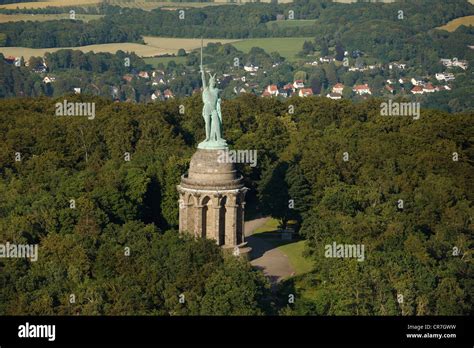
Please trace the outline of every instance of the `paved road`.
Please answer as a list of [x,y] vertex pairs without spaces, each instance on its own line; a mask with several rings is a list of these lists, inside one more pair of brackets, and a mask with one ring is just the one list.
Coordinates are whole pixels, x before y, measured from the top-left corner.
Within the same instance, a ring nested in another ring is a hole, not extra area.
[[271,283],[275,284],[288,277],[294,274],[294,270],[290,264],[288,258],[285,254],[275,247],[261,238],[252,235],[253,231],[264,224],[269,218],[261,218],[245,222],[245,233],[248,244],[252,249],[251,255],[252,259],[251,264],[256,267],[262,269],[266,277],[268,277]]

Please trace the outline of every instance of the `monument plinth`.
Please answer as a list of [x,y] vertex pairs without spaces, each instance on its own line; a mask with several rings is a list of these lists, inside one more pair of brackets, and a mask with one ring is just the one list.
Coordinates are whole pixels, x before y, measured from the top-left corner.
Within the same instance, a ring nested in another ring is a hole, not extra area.
[[234,164],[223,160],[222,152],[228,149],[226,141],[222,137],[222,116],[220,106],[221,100],[218,96],[218,90],[215,86],[215,75],[210,74],[209,85],[207,85],[202,63],[201,55],[201,73],[203,85],[203,92],[202,96],[204,105],[202,113],[205,123],[206,139],[199,144],[197,150],[191,159],[188,173],[183,175],[178,186],[180,208],[179,213],[179,232],[192,234],[196,237],[214,239],[218,245],[231,250],[234,255],[247,255],[251,249],[247,247],[244,238],[244,226],[245,194],[248,189],[244,186],[242,176],[238,174]]

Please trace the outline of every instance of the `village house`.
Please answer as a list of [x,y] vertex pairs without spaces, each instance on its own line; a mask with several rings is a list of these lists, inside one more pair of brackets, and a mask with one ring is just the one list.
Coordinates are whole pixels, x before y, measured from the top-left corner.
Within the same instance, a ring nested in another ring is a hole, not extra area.
[[162,70],[154,70],[152,73],[152,77],[160,76],[164,76],[165,74],[166,73]]
[[324,57],[320,57],[319,60],[321,63],[328,63],[333,62],[335,61],[334,57],[326,56]]
[[440,61],[443,65],[449,68],[452,67],[459,67],[465,70],[468,68],[468,62],[464,60],[459,60],[455,58],[451,59],[447,59],[441,58]]
[[453,60],[452,66],[459,67],[463,69],[464,70],[466,70],[468,67],[468,62],[464,60],[455,60],[454,62]]
[[149,72],[144,71],[140,71],[138,75],[141,78],[149,79],[150,77],[148,73]]
[[291,95],[291,91],[290,93],[289,91],[282,88],[280,90],[279,88],[278,95],[284,98],[286,98],[290,96]]
[[300,89],[305,87],[304,85],[304,81],[302,80],[295,80],[293,84],[293,88],[296,89]]
[[412,77],[410,81],[412,85],[417,86],[422,86],[424,85],[424,81],[420,79],[413,78]]
[[131,82],[132,81],[134,76],[131,74],[126,74],[121,78],[124,80],[128,82]]
[[75,94],[81,94],[81,88],[73,88]]
[[47,66],[43,63],[39,63],[41,64],[37,64],[34,68],[33,66],[33,72],[38,73],[43,73],[47,72]]
[[257,72],[259,68],[258,66],[255,66],[251,64],[252,65],[246,65],[244,66],[244,70],[247,72]]
[[389,63],[389,70],[391,70],[396,68],[401,70],[405,70],[406,69],[406,65],[405,63],[391,62],[393,63]]
[[342,83],[338,83],[332,87],[332,93],[341,94],[341,96],[344,88],[344,85]]
[[441,58],[440,61],[444,66],[448,67],[452,66],[452,62],[451,59],[447,59]]
[[293,84],[289,83],[285,85],[284,84],[283,88],[285,91],[294,92],[295,88],[294,88]]
[[437,91],[450,91],[451,89],[452,88],[448,85],[441,85],[443,86],[438,86],[437,89]]
[[338,93],[333,93],[335,92],[331,93],[330,93],[326,95],[326,97],[334,100],[338,100],[342,98],[342,95]]
[[43,79],[43,83],[47,83],[46,84],[54,82],[56,79],[55,77],[45,76]]
[[12,56],[7,56],[9,57],[5,57],[4,60],[7,64],[14,64],[16,60],[16,57]]
[[277,85],[273,84],[267,86],[264,92],[266,91],[267,92],[269,96],[278,96],[279,94],[279,90]]
[[165,99],[164,98],[163,95],[160,90],[157,90],[153,93],[152,93],[151,97],[152,101],[161,100]]
[[170,89],[166,89],[163,93],[164,98],[167,99],[174,98],[174,95]]
[[156,86],[160,84],[163,85],[167,84],[166,83],[165,77],[162,75],[155,75],[157,76],[153,77],[152,84],[152,86]]
[[353,92],[354,92],[359,95],[370,94],[372,94],[370,89],[367,83],[362,85],[355,85],[353,88]]
[[436,88],[430,83],[428,83],[424,86],[423,87],[423,92],[426,93],[431,93],[436,92]]
[[424,92],[423,87],[419,86],[414,86],[411,91],[412,94],[423,94]]
[[234,93],[236,94],[247,93],[246,89],[243,87],[238,88],[236,85],[233,89]]
[[312,89],[310,88],[301,88],[300,90],[299,88],[298,95],[299,97],[303,97],[312,96],[313,94]]
[[450,73],[437,73],[436,72],[435,77],[438,81],[442,81],[442,80],[446,81],[455,80],[454,74]]

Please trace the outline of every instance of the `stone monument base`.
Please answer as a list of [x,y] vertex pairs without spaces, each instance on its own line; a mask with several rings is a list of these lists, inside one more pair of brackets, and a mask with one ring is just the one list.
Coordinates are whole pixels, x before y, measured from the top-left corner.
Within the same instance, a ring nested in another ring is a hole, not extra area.
[[205,238],[214,239],[219,246],[232,251],[237,250],[239,255],[244,255],[248,253],[244,237],[244,224],[245,196],[247,189],[243,184],[243,177],[238,175],[234,164],[222,160],[221,149],[198,149],[192,157],[188,174],[182,175],[181,182],[178,186],[180,208],[179,213],[179,231],[183,233],[189,233],[198,238]]

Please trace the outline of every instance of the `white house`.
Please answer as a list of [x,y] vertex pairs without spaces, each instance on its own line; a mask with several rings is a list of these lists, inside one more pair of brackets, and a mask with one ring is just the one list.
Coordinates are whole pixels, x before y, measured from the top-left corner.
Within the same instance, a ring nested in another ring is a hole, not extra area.
[[298,95],[299,97],[303,97],[312,96],[313,94],[312,89],[310,88],[301,88],[300,90],[299,88]]
[[454,60],[452,64],[452,66],[459,67],[463,69],[464,70],[466,70],[468,67],[468,62],[464,60]]
[[428,83],[424,86],[423,87],[423,92],[426,93],[431,93],[436,92],[436,88],[430,83]]
[[302,80],[295,80],[293,84],[293,88],[298,89],[306,87],[304,85],[304,81]]
[[338,83],[332,87],[332,93],[338,94],[342,94],[344,87],[345,86],[341,83]]
[[245,65],[244,68],[245,71],[248,72],[257,72],[259,68],[258,66],[250,65]]
[[424,84],[424,82],[422,80],[413,78],[409,81],[413,84],[411,85],[418,86],[423,86]]
[[51,83],[55,81],[55,77],[51,77],[47,76],[43,78],[43,83]]
[[138,75],[141,78],[149,79],[150,77],[148,73],[149,72],[144,71],[140,71]]
[[329,63],[334,61],[335,59],[332,57],[327,56],[325,57],[321,57],[319,58],[320,62],[325,63]]
[[151,96],[152,101],[154,101],[158,99],[163,99],[161,91],[158,90],[154,92]]
[[268,85],[265,90],[268,94],[268,95],[273,96],[278,96],[279,94],[278,86],[274,84],[270,85]]
[[353,87],[353,91],[359,95],[370,94],[371,96],[371,91],[369,86],[367,85],[369,84],[365,84],[363,85],[356,85]]
[[450,73],[437,73],[436,72],[435,77],[438,81],[442,81],[442,80],[446,81],[455,80],[454,74]]

